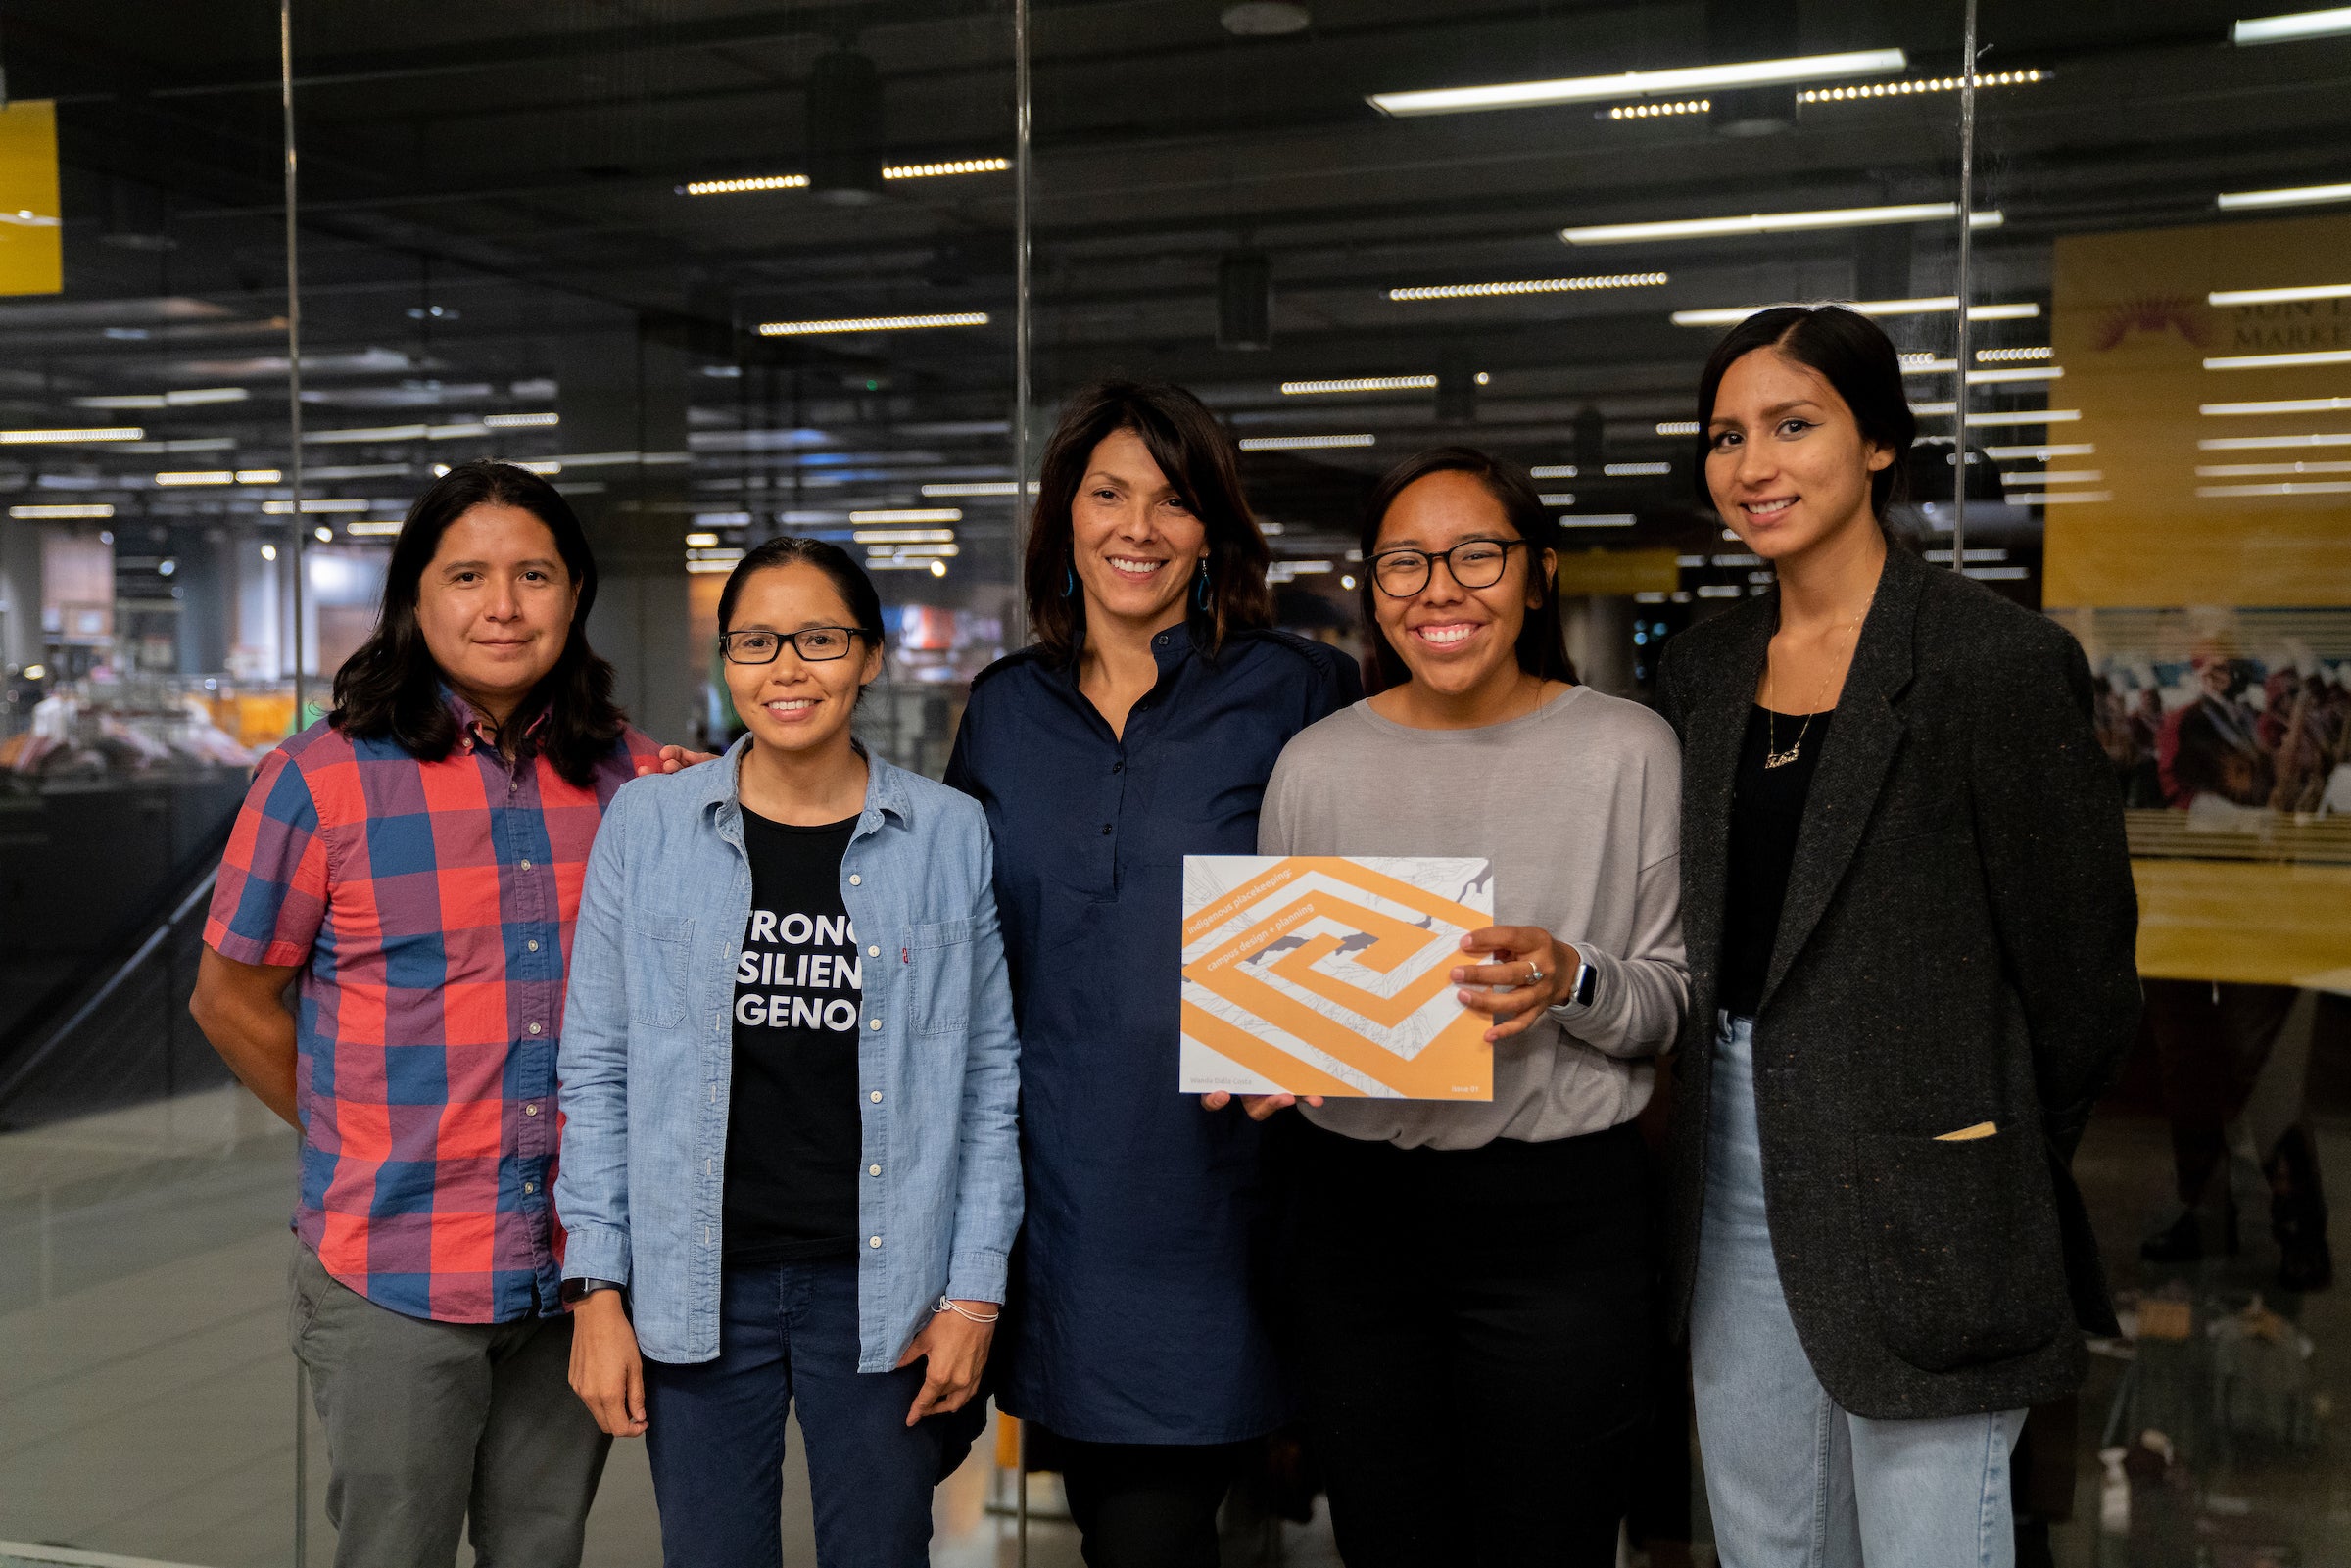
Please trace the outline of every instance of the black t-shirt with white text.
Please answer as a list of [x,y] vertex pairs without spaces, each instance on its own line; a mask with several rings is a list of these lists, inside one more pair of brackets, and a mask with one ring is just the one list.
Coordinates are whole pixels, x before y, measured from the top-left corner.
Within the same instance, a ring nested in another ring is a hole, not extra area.
[[741,815],[752,879],[752,908],[736,975],[733,1016],[734,1050],[723,1210],[724,1255],[729,1263],[768,1263],[854,1256],[857,1223],[856,1175],[862,1143],[856,1079],[862,962],[840,892],[840,868],[858,819],[809,828],[776,823],[745,810]]

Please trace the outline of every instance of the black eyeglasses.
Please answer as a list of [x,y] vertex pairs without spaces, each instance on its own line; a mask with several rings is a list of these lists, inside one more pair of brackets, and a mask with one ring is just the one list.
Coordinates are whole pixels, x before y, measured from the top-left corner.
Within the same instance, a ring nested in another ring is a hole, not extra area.
[[836,627],[818,627],[788,634],[768,631],[744,631],[722,634],[719,640],[726,660],[739,665],[764,665],[776,662],[786,644],[791,644],[799,658],[809,662],[828,662],[845,658],[855,639],[862,634],[858,629]]
[[1431,552],[1402,547],[1375,553],[1370,562],[1372,581],[1387,595],[1404,599],[1421,593],[1430,582],[1435,562],[1442,560],[1455,583],[1465,590],[1492,587],[1503,578],[1510,548],[1528,544],[1527,540],[1467,540],[1444,551]]

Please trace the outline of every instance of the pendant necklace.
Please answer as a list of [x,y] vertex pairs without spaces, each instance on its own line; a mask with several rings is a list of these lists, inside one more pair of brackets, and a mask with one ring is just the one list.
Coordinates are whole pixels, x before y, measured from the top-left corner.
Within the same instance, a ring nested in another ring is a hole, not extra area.
[[[1809,727],[1809,720],[1815,713],[1807,712],[1797,736],[1784,752],[1776,747],[1776,719],[1778,715],[1774,700],[1776,678],[1767,649],[1765,705],[1767,722],[1766,749],[1763,764],[1765,770],[1773,770],[1797,761]],[[1815,710],[1827,698],[1827,684],[1825,680],[1813,706]],[[1858,625],[1859,617],[1844,625],[1846,630]]]

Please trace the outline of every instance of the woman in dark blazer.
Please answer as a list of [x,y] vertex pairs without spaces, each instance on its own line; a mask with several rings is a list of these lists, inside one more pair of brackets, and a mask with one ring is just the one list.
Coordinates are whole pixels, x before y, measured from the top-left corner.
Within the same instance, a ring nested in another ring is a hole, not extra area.
[[1726,1568],[1804,1564],[2004,1564],[2012,1560],[2007,1460],[2030,1405],[2072,1392],[2084,1371],[2083,1331],[2116,1331],[2094,1242],[2068,1165],[2092,1105],[2120,1063],[2136,1023],[2135,910],[2118,795],[2090,725],[2091,684],[2083,651],[2059,627],[1889,543],[1880,519],[1914,434],[1896,353],[1877,326],[1849,310],[1787,308],[1760,312],[1728,334],[1705,368],[1699,404],[1706,488],[1725,524],[1777,569],[1778,587],[1676,637],[1659,671],[1659,706],[1684,742],[1683,909],[1692,980],[1672,1140],[1671,1305],[1691,1334],[1700,1434],[1715,1529]]

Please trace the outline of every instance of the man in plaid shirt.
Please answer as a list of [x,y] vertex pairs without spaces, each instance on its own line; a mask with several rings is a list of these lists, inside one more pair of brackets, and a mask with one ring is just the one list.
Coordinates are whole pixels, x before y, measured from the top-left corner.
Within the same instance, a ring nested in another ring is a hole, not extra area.
[[591,841],[615,789],[658,756],[610,702],[612,672],[585,641],[597,573],[578,520],[551,485],[520,468],[484,461],[456,467],[417,499],[394,546],[377,631],[335,678],[335,710],[264,759],[234,828],[214,897],[192,1013],[242,1081],[302,1132],[291,1329],[328,1437],[338,1565],[451,1565],[467,1521],[478,1557],[511,1568],[575,1564],[608,1443],[567,1384],[571,1327],[561,1300],[562,1226],[551,1205],[558,1138],[555,1070],[568,952]]

